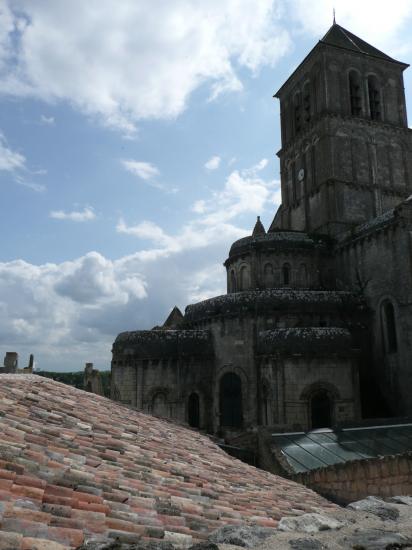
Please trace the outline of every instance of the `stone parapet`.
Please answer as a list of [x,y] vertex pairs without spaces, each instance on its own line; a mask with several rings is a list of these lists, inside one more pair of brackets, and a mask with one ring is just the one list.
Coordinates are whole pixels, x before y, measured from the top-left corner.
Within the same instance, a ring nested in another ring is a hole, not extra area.
[[263,249],[279,250],[308,249],[316,249],[325,251],[329,250],[332,241],[328,236],[322,235],[311,235],[307,233],[299,231],[277,230],[273,231],[263,234],[245,237],[234,242],[230,249],[229,258],[242,254],[252,249],[260,250]]
[[210,333],[205,330],[147,330],[143,331],[123,332],[118,335],[113,345],[113,354],[132,355],[137,356],[141,359],[150,358],[175,358],[186,355],[191,356],[213,356],[213,348]]
[[220,296],[187,306],[185,312],[185,319],[188,323],[222,315],[237,315],[241,313],[251,311],[257,313],[273,312],[275,310],[322,312],[335,311],[339,310],[352,312],[366,310],[365,302],[359,294],[344,291],[300,290],[286,289],[272,289],[238,292]]

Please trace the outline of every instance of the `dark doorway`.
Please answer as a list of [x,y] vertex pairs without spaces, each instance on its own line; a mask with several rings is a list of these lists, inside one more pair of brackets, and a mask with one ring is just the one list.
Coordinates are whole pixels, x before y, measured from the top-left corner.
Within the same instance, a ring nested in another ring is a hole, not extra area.
[[231,373],[227,373],[220,379],[220,410],[221,426],[232,427],[242,427],[242,395],[241,380],[238,375]]
[[311,428],[314,429],[331,427],[332,423],[332,404],[330,399],[326,391],[320,391],[312,396],[311,401]]
[[191,427],[200,428],[200,412],[199,397],[197,393],[193,393],[189,396],[188,405],[188,422]]

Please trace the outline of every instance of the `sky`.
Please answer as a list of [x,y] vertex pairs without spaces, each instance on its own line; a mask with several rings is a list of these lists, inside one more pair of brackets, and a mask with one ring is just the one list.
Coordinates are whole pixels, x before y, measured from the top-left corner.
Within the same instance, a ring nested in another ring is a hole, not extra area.
[[[18,351],[22,368],[33,352],[38,370],[78,371],[89,361],[102,370],[110,369],[111,346],[119,331],[147,329],[164,322],[170,310],[226,292],[225,260],[232,241],[250,234],[258,214],[269,227],[280,201],[278,151],[280,147],[279,107],[272,95],[332,24],[333,6],[338,23],[399,60],[412,63],[412,0],[223,0],[0,0],[0,316],[0,362],[7,351]],[[405,73],[406,100],[412,117],[412,69]]]

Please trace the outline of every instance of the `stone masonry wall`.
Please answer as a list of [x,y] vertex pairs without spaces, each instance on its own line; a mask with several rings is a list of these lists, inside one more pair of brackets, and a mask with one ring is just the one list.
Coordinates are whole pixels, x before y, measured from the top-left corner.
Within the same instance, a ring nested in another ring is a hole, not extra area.
[[402,454],[363,460],[359,460],[335,465],[305,473],[292,476],[294,480],[307,486],[324,496],[339,503],[344,504],[364,498],[370,495],[384,497],[412,494],[412,452]]

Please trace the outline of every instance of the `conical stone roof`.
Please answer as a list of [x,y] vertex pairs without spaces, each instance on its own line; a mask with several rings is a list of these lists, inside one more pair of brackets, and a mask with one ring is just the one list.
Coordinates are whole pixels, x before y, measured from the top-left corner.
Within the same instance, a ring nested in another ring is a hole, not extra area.
[[257,216],[257,220],[253,230],[252,235],[254,237],[262,235],[266,235],[266,231],[260,219],[260,216]]

